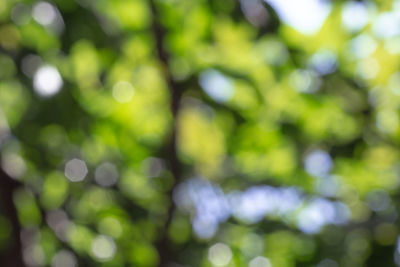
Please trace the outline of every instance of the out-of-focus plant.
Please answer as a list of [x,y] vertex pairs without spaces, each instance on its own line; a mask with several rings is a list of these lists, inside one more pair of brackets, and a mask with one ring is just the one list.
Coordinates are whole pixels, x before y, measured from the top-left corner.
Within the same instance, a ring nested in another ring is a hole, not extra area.
[[399,114],[400,100],[400,1],[253,0],[55,0],[51,1],[1,0],[0,7],[0,266],[50,266],[54,267],[91,266],[224,266],[277,267],[310,266],[321,267],[400,266],[399,212],[400,155],[398,147],[400,140]]

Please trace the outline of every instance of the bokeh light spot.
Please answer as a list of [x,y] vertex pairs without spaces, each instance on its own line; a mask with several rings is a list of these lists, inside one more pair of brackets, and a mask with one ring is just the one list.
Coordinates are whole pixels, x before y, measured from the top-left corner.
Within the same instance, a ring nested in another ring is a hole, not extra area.
[[216,266],[226,266],[231,260],[233,255],[232,254],[230,247],[225,244],[221,243],[217,243],[211,247],[210,248],[208,252],[208,258],[211,263]]
[[318,177],[322,177],[328,174],[330,170],[332,167],[332,160],[328,153],[327,152],[321,150],[317,150],[312,152],[308,155],[307,156],[305,160],[305,168],[308,173],[314,176]]
[[76,267],[77,265],[77,259],[75,255],[71,252],[66,250],[59,250],[53,258],[51,263],[51,267]]
[[1,166],[6,173],[12,177],[17,179],[22,177],[26,172],[27,171],[27,167],[23,158],[17,154],[15,153],[8,153],[4,154],[1,160]]
[[292,72],[290,76],[290,83],[293,88],[298,91],[304,93],[313,93],[317,91],[319,89],[321,82],[319,78],[316,74],[315,72],[308,70],[303,70],[299,69]]
[[52,66],[43,66],[38,69],[34,76],[33,81],[34,88],[36,92],[37,93],[41,96],[45,97],[49,97],[56,94],[57,93],[61,90],[63,83],[63,81],[60,74],[56,68]]
[[107,187],[114,185],[117,181],[119,176],[118,171],[115,165],[111,163],[105,162],[107,163],[103,163],[96,168],[95,175],[95,179],[98,184],[102,186]]
[[65,166],[65,175],[70,181],[74,182],[78,182],[84,180],[88,172],[88,170],[85,162],[79,159],[73,159],[69,161],[68,161]]
[[134,95],[134,89],[131,83],[124,81],[120,81],[114,85],[112,90],[112,94],[115,100],[120,103],[126,103],[132,100],[132,99]]
[[218,102],[226,102],[231,99],[234,93],[234,88],[232,83],[229,79],[219,72],[211,69],[201,73],[199,79],[200,84],[204,91],[213,99]]
[[360,30],[367,24],[369,19],[368,10],[365,4],[364,3],[351,1],[352,2],[347,2],[343,5],[342,10],[342,23],[345,28],[349,31],[352,32]]
[[107,261],[113,258],[117,250],[116,244],[115,243],[113,239],[107,236],[103,235],[98,235],[92,242],[92,244],[91,249],[94,256],[100,261]]
[[319,31],[319,30],[328,16],[331,10],[331,5],[329,1],[309,0],[297,1],[299,0],[266,0],[277,12],[279,16],[285,23],[299,31],[305,34],[314,34]]
[[272,267],[272,265],[269,259],[261,256],[258,256],[250,261],[249,266],[250,267]]
[[50,3],[41,1],[41,2],[36,3],[34,7],[33,6],[32,14],[33,18],[40,24],[46,26],[52,24],[56,20],[57,16],[56,10]]

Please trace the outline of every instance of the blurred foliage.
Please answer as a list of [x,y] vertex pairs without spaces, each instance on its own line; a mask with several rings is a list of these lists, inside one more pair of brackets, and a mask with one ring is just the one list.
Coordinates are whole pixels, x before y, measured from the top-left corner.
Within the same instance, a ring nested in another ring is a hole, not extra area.
[[[13,243],[20,241],[24,265],[62,267],[85,266],[222,266],[279,267],[312,266],[317,267],[400,266],[399,214],[400,156],[398,147],[400,140],[399,110],[400,104],[400,1],[342,1],[176,0],[0,0],[0,138],[2,179],[12,179],[18,183],[10,203],[2,202],[0,206],[0,253],[6,256]],[[318,3],[327,10],[327,15],[313,32],[300,29],[301,24],[323,13],[293,9],[301,3],[305,6]],[[16,225],[8,213],[13,204],[18,218],[20,240],[11,234]],[[299,16],[300,22],[292,23],[293,16]]]

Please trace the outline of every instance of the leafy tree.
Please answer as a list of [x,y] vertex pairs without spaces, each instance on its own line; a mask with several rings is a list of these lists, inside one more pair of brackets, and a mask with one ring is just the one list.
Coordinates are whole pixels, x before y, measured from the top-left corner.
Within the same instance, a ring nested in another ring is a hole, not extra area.
[[342,266],[395,266],[400,264],[400,252],[398,216],[399,186],[399,97],[400,75],[397,70],[400,52],[399,1],[363,1],[191,0],[55,0],[51,1],[3,0],[0,4],[0,257],[2,266],[221,266],[280,267],[303,266],[327,267]]

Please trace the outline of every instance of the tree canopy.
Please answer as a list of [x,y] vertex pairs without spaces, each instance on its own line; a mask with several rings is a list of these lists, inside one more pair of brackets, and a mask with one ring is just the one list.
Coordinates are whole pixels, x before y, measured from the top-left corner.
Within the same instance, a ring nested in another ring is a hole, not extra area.
[[225,266],[274,267],[312,266],[317,267],[400,266],[399,216],[400,184],[400,131],[399,118],[400,96],[400,1],[237,0],[0,0],[0,266],[33,266],[72,267],[76,266],[199,267]]

